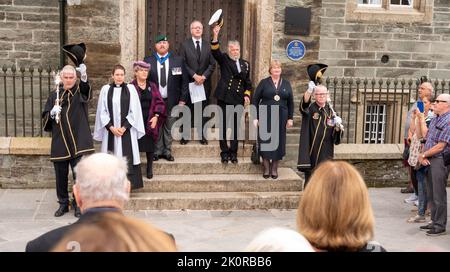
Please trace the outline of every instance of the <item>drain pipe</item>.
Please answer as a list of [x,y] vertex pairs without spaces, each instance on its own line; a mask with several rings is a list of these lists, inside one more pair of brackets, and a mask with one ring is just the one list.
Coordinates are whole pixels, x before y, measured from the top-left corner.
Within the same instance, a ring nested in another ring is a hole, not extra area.
[[66,17],[65,12],[66,0],[59,0],[59,9],[60,29],[60,58],[59,65],[61,70],[64,66],[65,64],[65,57],[62,48],[66,41],[65,32],[65,26],[66,24],[65,15]]

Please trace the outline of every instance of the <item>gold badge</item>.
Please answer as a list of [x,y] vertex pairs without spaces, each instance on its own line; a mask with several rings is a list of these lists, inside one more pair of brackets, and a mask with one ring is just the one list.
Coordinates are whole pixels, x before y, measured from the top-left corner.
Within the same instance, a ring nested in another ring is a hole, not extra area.
[[275,101],[279,101],[280,100],[280,96],[279,95],[275,95],[274,98]]
[[313,119],[318,120],[320,116],[319,113],[317,113],[317,112],[313,114]]

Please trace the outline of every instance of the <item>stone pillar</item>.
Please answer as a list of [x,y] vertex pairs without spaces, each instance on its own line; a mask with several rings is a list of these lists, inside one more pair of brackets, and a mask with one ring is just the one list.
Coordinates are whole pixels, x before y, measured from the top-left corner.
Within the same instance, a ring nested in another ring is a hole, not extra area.
[[253,84],[256,87],[260,80],[267,76],[272,53],[273,26],[274,14],[275,0],[246,0],[244,6],[245,13],[244,14],[243,52],[242,52],[244,59],[250,60],[251,68]]

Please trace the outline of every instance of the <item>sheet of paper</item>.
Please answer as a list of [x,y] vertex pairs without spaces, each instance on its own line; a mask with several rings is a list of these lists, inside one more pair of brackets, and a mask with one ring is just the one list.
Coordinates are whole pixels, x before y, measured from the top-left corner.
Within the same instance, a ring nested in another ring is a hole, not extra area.
[[189,89],[191,101],[193,103],[195,103],[206,100],[206,95],[204,85],[197,85],[194,83],[189,83]]

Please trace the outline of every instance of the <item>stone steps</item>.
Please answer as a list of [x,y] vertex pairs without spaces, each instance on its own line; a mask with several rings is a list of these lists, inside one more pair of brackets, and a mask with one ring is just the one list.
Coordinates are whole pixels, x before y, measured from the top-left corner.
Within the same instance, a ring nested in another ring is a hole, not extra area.
[[279,168],[278,172],[279,176],[277,180],[271,179],[263,179],[261,169],[259,174],[214,174],[192,175],[157,175],[151,180],[144,178],[144,188],[139,190],[139,192],[224,192],[244,192],[248,191],[259,192],[270,192],[274,191],[278,192],[287,191],[301,191],[303,182],[295,172],[289,168]]
[[257,192],[250,191],[246,192],[199,192],[163,193],[132,193],[130,200],[125,209],[134,210],[177,210],[181,209],[202,210],[238,210],[261,209],[294,209],[298,207],[298,203],[302,193],[300,192]]

